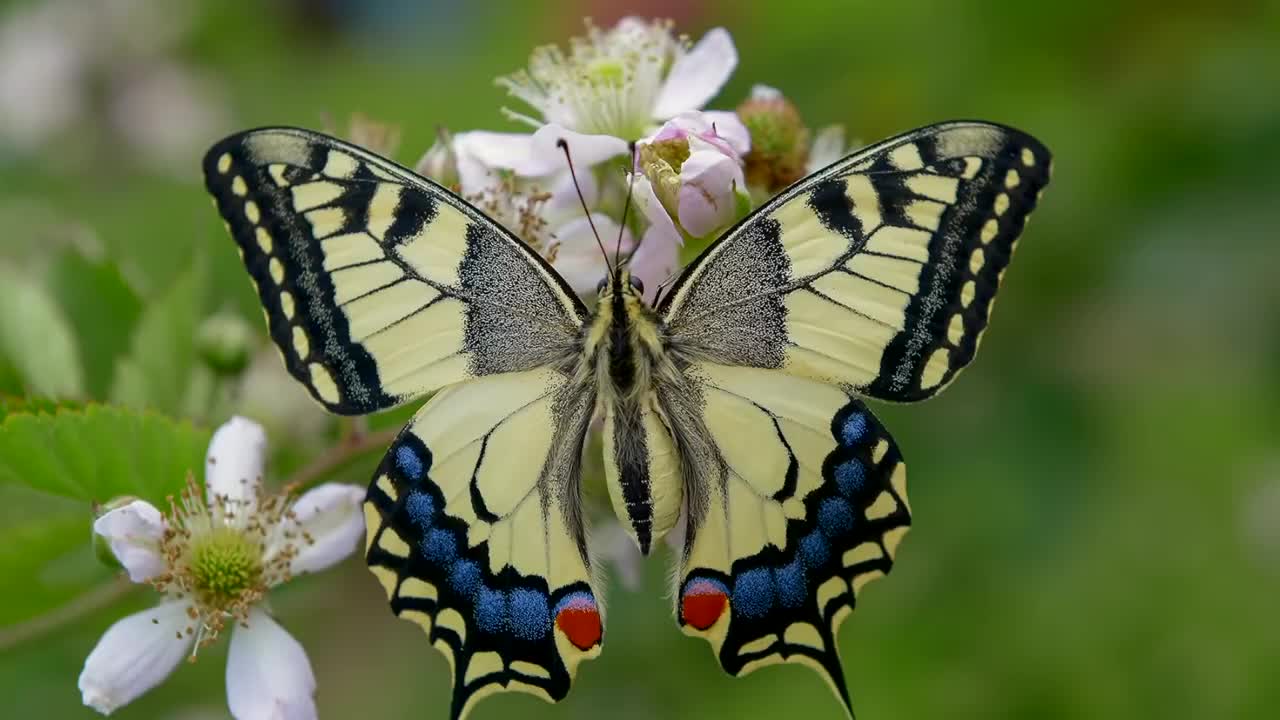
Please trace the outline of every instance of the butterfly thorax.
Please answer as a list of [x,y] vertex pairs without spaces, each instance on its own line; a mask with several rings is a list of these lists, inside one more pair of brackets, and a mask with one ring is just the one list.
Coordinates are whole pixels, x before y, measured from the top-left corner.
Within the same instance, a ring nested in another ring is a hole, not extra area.
[[678,494],[655,498],[651,491],[655,473],[669,474],[679,464],[659,405],[655,384],[678,376],[664,345],[661,321],[643,299],[624,268],[613,273],[601,289],[594,318],[586,334],[583,349],[583,361],[594,375],[599,403],[604,416],[606,480],[616,511],[644,553],[676,523],[681,498]]

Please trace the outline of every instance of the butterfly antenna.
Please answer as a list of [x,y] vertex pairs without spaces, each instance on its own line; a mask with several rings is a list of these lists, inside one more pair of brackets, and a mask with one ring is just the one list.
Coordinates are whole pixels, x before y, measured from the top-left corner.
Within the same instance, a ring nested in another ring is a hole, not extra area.
[[566,141],[562,137],[555,143],[564,153],[573,184],[589,224],[606,265],[611,275],[615,272],[610,262],[601,238],[595,225],[576,176],[569,149]]
[[[631,171],[628,176],[628,184],[618,234],[615,245],[615,259],[620,257],[622,238],[625,231],[630,205],[631,205],[634,185],[635,171],[636,151],[637,147],[634,140],[629,143],[629,150],[631,158]],[[634,251],[630,255],[634,255]]]

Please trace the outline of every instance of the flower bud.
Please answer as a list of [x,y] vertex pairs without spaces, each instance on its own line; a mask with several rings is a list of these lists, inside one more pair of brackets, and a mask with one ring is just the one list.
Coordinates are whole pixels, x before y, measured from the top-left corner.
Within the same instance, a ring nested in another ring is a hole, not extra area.
[[677,116],[649,138],[639,143],[637,167],[649,182],[658,201],[685,235],[696,238],[706,237],[731,224],[743,214],[739,194],[745,190],[740,157],[749,147],[747,131],[732,113],[709,113],[693,112]]
[[247,364],[252,343],[252,333],[247,323],[237,315],[226,312],[220,312],[205,319],[198,329],[196,336],[196,349],[205,364],[217,374],[223,376],[234,376],[240,374]]
[[809,130],[804,124],[795,106],[776,89],[758,85],[753,90],[751,96],[737,108],[737,114],[750,133],[751,151],[744,157],[746,178],[749,185],[772,194],[803,177],[809,148]]

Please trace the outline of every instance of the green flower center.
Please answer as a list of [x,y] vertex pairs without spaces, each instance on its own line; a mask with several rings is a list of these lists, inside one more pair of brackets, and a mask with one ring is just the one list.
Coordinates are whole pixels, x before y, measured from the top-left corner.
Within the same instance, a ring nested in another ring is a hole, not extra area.
[[622,63],[614,58],[603,58],[592,61],[587,68],[587,74],[590,80],[597,84],[609,87],[617,87],[622,85],[625,77],[625,69]]
[[186,564],[192,583],[202,602],[214,608],[226,609],[243,599],[246,594],[262,589],[263,566],[261,560],[262,550],[237,529],[229,527],[219,527],[193,539],[187,553]]

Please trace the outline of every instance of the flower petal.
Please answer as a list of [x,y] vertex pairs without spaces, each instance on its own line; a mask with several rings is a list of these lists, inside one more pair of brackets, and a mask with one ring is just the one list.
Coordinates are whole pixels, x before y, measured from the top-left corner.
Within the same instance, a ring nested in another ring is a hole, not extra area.
[[645,175],[636,175],[634,178],[633,201],[645,216],[652,228],[656,228],[659,233],[666,237],[673,237],[678,245],[683,246],[683,238],[678,231],[673,220],[657,196],[650,180]]
[[236,522],[247,517],[256,506],[257,497],[262,484],[266,450],[266,436],[263,427],[257,423],[240,416],[234,416],[215,431],[208,447],[205,470],[206,492],[209,504],[217,512],[220,500],[229,521]]
[[[553,267],[570,285],[577,294],[584,295],[595,292],[596,285],[609,271],[596,240],[595,235],[586,216],[581,216],[566,223],[555,230]],[[592,213],[591,217],[607,249],[611,254],[618,235],[619,225],[615,220],[602,213]],[[632,247],[632,239],[629,231],[623,231],[622,248],[625,252]]]
[[465,196],[482,192],[496,184],[499,177],[492,171],[496,168],[509,169],[529,163],[532,151],[532,134],[472,131],[455,134],[453,147],[457,160],[461,190]]
[[745,155],[750,149],[750,133],[735,112],[727,111],[707,111],[702,114],[709,125],[712,134],[710,138],[704,136],[704,139],[722,139],[738,156]]
[[550,196],[541,207],[542,216],[552,227],[576,217],[581,217],[583,212],[582,204],[584,200],[588,208],[594,208],[598,200],[598,186],[594,173],[584,172],[578,179],[578,186],[583,194],[580,200],[571,175],[566,170],[547,178],[545,184],[549,186]]
[[653,111],[653,118],[663,120],[684,111],[698,109],[704,106],[721,88],[735,69],[738,59],[737,51],[728,32],[722,28],[715,28],[710,31],[688,52],[676,60],[658,95]]
[[136,583],[144,582],[163,571],[166,563],[160,553],[159,544],[165,529],[165,522],[159,510],[146,501],[136,500],[128,504],[110,511],[97,518],[93,525],[94,532],[107,540],[114,555],[128,573],[131,580]]
[[709,150],[693,152],[681,167],[681,186],[678,197],[678,215],[681,226],[693,236],[703,237],[733,220],[735,213],[735,190],[744,187],[742,171],[735,160],[718,152]]
[[532,136],[532,148],[530,162],[522,167],[509,166],[519,174],[533,177],[546,175],[568,169],[563,150],[557,144],[562,140],[567,144],[575,167],[582,175],[584,169],[615,156],[627,153],[629,149],[628,143],[620,138],[608,135],[580,133],[550,122],[539,129]]
[[309,661],[301,645],[286,631],[262,610],[255,608],[250,611],[245,627],[235,627],[230,644],[226,675],[226,686],[229,710],[237,720],[312,720],[318,716],[314,701],[316,683]]
[[192,645],[192,638],[183,633],[189,622],[187,613],[190,603],[178,601],[164,603],[119,620],[106,631],[88,656],[78,681],[84,704],[106,715],[127,704],[162,682],[188,653]]
[[302,495],[292,506],[293,517],[286,522],[295,537],[308,537],[311,543],[301,545],[290,564],[291,574],[321,571],[349,556],[364,535],[364,517],[360,508],[366,491],[355,485],[327,483],[316,487]]
[[[645,289],[644,296],[647,301],[652,304],[660,287],[674,275],[679,267],[678,249],[681,238],[672,225],[667,229],[657,225],[651,225],[645,232],[628,265],[631,273],[642,281]],[[631,548],[638,552],[638,548],[629,536],[625,536]]]

